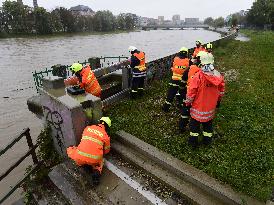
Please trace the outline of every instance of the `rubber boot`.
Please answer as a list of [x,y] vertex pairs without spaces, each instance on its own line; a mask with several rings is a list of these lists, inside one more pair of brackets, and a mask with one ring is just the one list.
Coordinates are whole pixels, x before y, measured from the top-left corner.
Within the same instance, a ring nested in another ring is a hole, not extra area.
[[171,106],[170,104],[164,103],[163,107],[162,108],[163,111],[165,112],[169,112],[169,110]]
[[92,181],[94,186],[98,186],[100,182],[100,179],[101,175],[99,171],[97,170],[95,170],[92,174]]
[[196,149],[198,146],[198,136],[190,136],[188,141],[189,145],[191,145],[193,149]]
[[138,95],[138,92],[134,91],[136,92],[132,91],[131,92],[130,96],[132,100],[133,99],[137,99]]
[[212,141],[212,137],[203,136],[203,144],[206,145],[210,145]]
[[181,104],[182,102],[180,93],[177,93],[176,96],[177,106],[180,110],[182,108]]
[[138,95],[139,97],[143,97],[144,95],[144,89],[142,88],[138,88]]
[[180,133],[184,133],[186,131],[186,127],[189,121],[188,116],[181,116],[179,120],[179,131]]

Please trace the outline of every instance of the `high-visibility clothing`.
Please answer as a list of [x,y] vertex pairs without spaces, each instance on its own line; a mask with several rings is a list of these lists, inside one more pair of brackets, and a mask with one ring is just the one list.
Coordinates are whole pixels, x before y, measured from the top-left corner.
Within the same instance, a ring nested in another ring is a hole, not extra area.
[[75,146],[67,148],[67,153],[69,157],[75,161],[77,165],[81,166],[82,165],[90,165],[96,168],[100,171],[100,169],[98,169],[102,166],[103,160],[103,155],[108,153],[110,150],[110,138],[107,134],[105,130],[104,125],[100,124],[99,125],[95,125],[89,126],[86,127],[83,132],[82,137],[80,144],[76,147]]
[[101,88],[97,80],[97,79],[94,74],[89,65],[85,66],[87,67],[84,67],[80,73],[80,74],[82,77],[82,82],[80,83],[80,87],[85,89],[85,91],[89,93],[98,97],[102,96],[101,95]]
[[196,47],[195,47],[194,51],[192,56],[193,56],[194,59],[200,51],[206,51],[206,49],[202,46],[198,47],[200,48]]
[[80,73],[82,80],[82,82],[80,82],[78,77],[77,76],[73,76],[69,78],[64,80],[65,86],[74,85],[80,84],[80,87],[85,89],[85,91],[95,96],[100,97],[101,95],[101,88],[94,74],[89,65],[85,66]]
[[140,61],[140,64],[134,67],[136,68],[140,71],[144,71],[146,70],[145,61],[145,53],[140,51],[139,53],[135,52],[133,55]]
[[225,84],[223,77],[218,71],[214,70],[211,72],[206,72],[200,71],[195,74],[188,88],[185,102],[187,105],[191,105],[190,113],[191,117],[200,122],[207,122],[213,119],[214,117],[217,102],[221,100],[221,98],[224,94]]
[[144,84],[146,76],[145,56],[145,53],[140,51],[137,51],[132,54],[130,61],[131,62],[130,65],[132,69],[132,78],[131,93],[131,97],[134,99],[138,97],[138,96],[140,97],[143,95],[144,91]]
[[193,78],[195,74],[201,70],[197,65],[191,65],[188,73],[187,84],[188,88],[190,84],[190,83]]
[[189,66],[189,59],[187,58],[179,58],[178,56],[174,58],[173,63],[173,67],[171,69],[173,73],[172,78],[172,80],[182,80],[182,76],[186,68],[187,69]]

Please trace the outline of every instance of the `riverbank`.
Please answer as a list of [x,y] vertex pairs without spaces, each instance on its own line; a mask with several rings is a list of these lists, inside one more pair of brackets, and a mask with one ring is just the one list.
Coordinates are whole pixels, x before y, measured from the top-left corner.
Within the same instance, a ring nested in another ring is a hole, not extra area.
[[134,101],[127,100],[112,108],[108,113],[113,121],[113,133],[122,129],[130,133],[152,145],[202,170],[208,174],[230,185],[236,190],[247,194],[260,200],[267,201],[271,196],[271,190],[273,185],[274,155],[273,146],[274,146],[273,131],[274,124],[273,105],[273,89],[274,75],[272,70],[274,66],[272,58],[273,48],[271,47],[274,40],[273,32],[247,31],[242,32],[252,39],[245,42],[233,40],[224,46],[216,49],[213,48],[216,64],[220,71],[225,73],[226,77],[226,94],[219,109],[214,125],[217,132],[217,137],[211,147],[203,147],[197,150],[192,150],[187,143],[188,133],[182,134],[178,133],[178,123],[179,115],[178,111],[175,107],[170,113],[166,114],[162,112],[161,107],[165,100],[168,84],[170,77],[154,83],[147,91],[146,96],[142,99]]

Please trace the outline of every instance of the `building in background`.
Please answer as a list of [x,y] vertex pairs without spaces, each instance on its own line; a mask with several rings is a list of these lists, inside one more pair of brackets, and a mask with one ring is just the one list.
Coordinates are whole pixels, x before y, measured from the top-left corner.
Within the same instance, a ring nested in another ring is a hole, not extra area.
[[188,25],[195,25],[200,24],[199,19],[200,18],[185,18],[185,24]]
[[173,25],[181,25],[181,23],[182,23],[180,19],[180,15],[176,14],[177,15],[173,15],[172,19]]
[[39,7],[38,6],[37,0],[33,0],[33,7],[35,8]]
[[75,15],[90,16],[94,16],[95,14],[95,13],[92,9],[87,6],[81,5],[77,5],[79,6],[71,7],[69,10]]
[[158,16],[158,25],[162,25],[164,22],[164,16]]

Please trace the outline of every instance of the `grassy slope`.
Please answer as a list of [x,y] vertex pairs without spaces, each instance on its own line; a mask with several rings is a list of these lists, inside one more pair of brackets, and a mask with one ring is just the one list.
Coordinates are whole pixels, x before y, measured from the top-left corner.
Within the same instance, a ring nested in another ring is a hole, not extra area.
[[148,89],[145,98],[134,101],[127,100],[114,107],[107,113],[113,119],[113,132],[122,129],[190,164],[204,171],[210,175],[222,181],[231,185],[234,189],[255,197],[261,200],[267,200],[270,196],[274,178],[274,133],[273,97],[274,67],[273,63],[274,37],[274,32],[262,32],[244,31],[247,35],[251,37],[251,41],[245,42],[241,42],[234,40],[230,42],[226,45],[215,50],[215,61],[221,71],[234,70],[238,79],[226,83],[227,92],[224,98],[215,122],[215,128],[222,136],[217,138],[211,148],[205,147],[193,151],[187,144],[188,133],[182,134],[178,133],[178,125],[179,114],[175,106],[172,112],[165,114],[161,111],[161,106],[165,99],[167,89],[168,77],[162,81],[156,82]]

